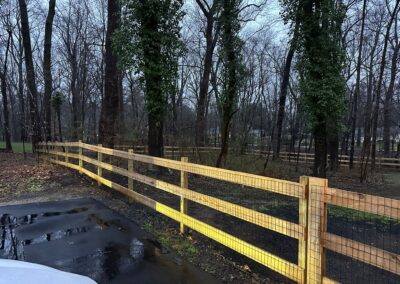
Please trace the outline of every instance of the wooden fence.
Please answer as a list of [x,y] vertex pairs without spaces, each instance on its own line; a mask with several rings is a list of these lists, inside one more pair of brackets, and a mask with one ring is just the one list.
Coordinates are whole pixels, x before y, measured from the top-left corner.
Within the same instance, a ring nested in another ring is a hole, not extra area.
[[[314,153],[304,153],[284,152],[280,152],[280,158],[285,161],[297,162],[302,163],[313,163],[314,159]],[[400,158],[399,158],[376,157],[376,163],[377,167],[387,167],[400,169]],[[339,163],[343,165],[348,165],[350,161],[350,155],[339,155]],[[355,156],[353,162],[356,165],[360,164],[360,157]],[[260,151],[251,151],[247,153],[260,155]],[[266,151],[262,151],[261,154],[265,156],[269,153]],[[269,154],[272,156],[272,153]]]
[[[168,146],[164,146],[164,152],[166,157],[173,158],[177,157],[181,155],[195,155],[198,153],[204,153],[217,152],[221,149],[218,147],[188,147]],[[314,153],[300,152],[301,153],[291,152],[280,152],[280,159],[284,161],[289,162],[305,164],[312,164],[314,160]],[[382,157],[376,157],[376,167],[385,167],[400,170],[400,157],[396,158]],[[136,153],[146,153],[147,151],[146,146],[138,146],[120,145],[115,148],[123,150],[127,150],[132,148]],[[272,157],[272,151],[263,151],[256,149],[247,149],[245,154],[250,155],[256,155],[265,156],[269,155]],[[339,163],[342,165],[348,165],[350,161],[350,155],[339,155]],[[360,165],[360,157],[355,156],[353,161],[354,165]],[[371,163],[371,159],[369,159],[369,163]]]
[[[382,269],[400,276],[400,255],[332,234],[327,232],[327,205],[329,204],[379,215],[394,219],[400,219],[400,201],[396,200],[329,188],[327,180],[311,177],[301,177],[298,183],[191,163],[184,157],[179,161],[136,154],[133,150],[123,151],[76,142],[58,143],[39,144],[38,153],[41,159],[76,170],[94,179],[99,183],[111,188],[131,198],[180,223],[180,230],[184,234],[186,226],[298,283],[338,283],[326,276],[325,269],[325,253],[328,249]],[[213,197],[189,189],[188,173],[238,184],[292,197],[298,200],[299,220],[294,223]],[[298,241],[298,263],[293,263],[255,246],[189,215],[187,209],[188,201],[194,202],[295,239]],[[182,179],[179,186],[134,172],[134,162],[144,163],[179,171]],[[174,209],[135,191],[133,187],[134,180],[180,197],[180,210]],[[128,188],[103,177],[103,169],[128,178]],[[128,168],[123,168],[104,162],[103,154],[128,160]],[[88,163],[98,168],[96,173],[85,168],[83,163]],[[97,153],[97,159],[83,155],[83,150]]]

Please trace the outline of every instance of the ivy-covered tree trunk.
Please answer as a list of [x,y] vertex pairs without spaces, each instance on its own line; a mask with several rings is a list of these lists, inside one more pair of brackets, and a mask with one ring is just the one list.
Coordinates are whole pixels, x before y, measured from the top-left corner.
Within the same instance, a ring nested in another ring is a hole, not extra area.
[[313,168],[313,174],[318,177],[325,177],[326,175],[327,161],[327,138],[326,123],[322,122],[315,126],[313,131],[314,135],[314,138],[315,156]]
[[115,41],[114,48],[118,52],[121,65],[127,68],[135,67],[134,70],[140,74],[140,81],[144,89],[144,95],[148,119],[148,153],[153,156],[162,157],[164,151],[163,132],[165,115],[167,107],[167,98],[176,92],[177,65],[177,60],[182,50],[182,43],[180,39],[180,22],[183,16],[183,12],[181,12],[182,1],[178,0],[146,0],[142,1],[124,0],[124,17],[122,20],[121,27],[114,38]]
[[328,142],[329,162],[329,169],[334,172],[338,170],[340,165],[339,164],[339,132],[337,127],[334,126],[329,128],[330,132],[328,134]]
[[[167,103],[160,83],[163,77],[162,76],[161,69],[157,67],[162,65],[161,50],[161,43],[159,39],[154,38],[150,39],[144,39],[148,46],[143,51],[144,67],[145,93],[146,104],[148,115],[148,152],[150,156],[163,157],[163,147],[164,143],[163,138],[163,122],[165,114],[166,103]],[[156,12],[149,11],[147,18],[142,21],[143,29],[145,31],[152,35],[157,34],[159,27],[159,18]]]
[[222,10],[219,22],[221,26],[221,50],[220,50],[223,66],[222,72],[223,82],[223,89],[219,98],[217,98],[222,118],[221,125],[221,148],[216,163],[216,167],[220,167],[221,165],[226,159],[228,151],[229,136],[231,124],[231,120],[236,108],[238,96],[241,68],[241,53],[242,43],[239,37],[240,25],[238,17],[238,13],[240,1],[234,0],[224,0],[222,3]]
[[[339,118],[344,109],[344,103],[345,83],[342,73],[344,58],[343,48],[341,44],[341,27],[345,15],[341,4],[334,0],[302,0],[300,4],[299,14],[296,13],[297,1],[290,1],[288,7],[289,11],[288,16],[293,21],[299,17],[299,62],[298,66],[300,79],[300,88],[302,96],[302,107],[308,115],[313,131],[315,143],[315,156],[313,170],[313,174],[318,177],[326,177],[328,133],[335,133],[336,136],[339,131]],[[337,155],[337,149],[329,149],[332,154]],[[337,142],[330,145],[332,147],[339,147]]]
[[163,133],[163,129],[164,125],[162,120],[160,121],[158,117],[158,114],[149,113],[148,116],[148,154],[151,156],[159,157],[163,157],[164,149]]
[[[162,157],[164,152],[163,149],[164,144],[163,135],[164,126],[163,122],[165,114],[166,103],[161,86],[158,82],[162,82],[162,75],[155,67],[162,64],[160,54],[161,47],[159,41],[155,40],[148,44],[148,48],[144,52],[145,63],[144,76],[146,82],[145,93],[147,103],[148,121],[148,152],[150,156]],[[158,19],[155,17],[149,17],[145,27],[147,29],[156,32],[158,28]]]

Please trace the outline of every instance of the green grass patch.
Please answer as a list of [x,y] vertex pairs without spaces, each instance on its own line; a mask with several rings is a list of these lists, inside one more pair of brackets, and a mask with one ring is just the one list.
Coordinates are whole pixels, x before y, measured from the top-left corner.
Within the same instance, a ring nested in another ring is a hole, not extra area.
[[193,258],[198,254],[198,250],[195,246],[190,236],[188,237],[179,235],[174,231],[167,230],[163,231],[159,231],[155,230],[153,222],[151,220],[147,220],[143,223],[142,228],[148,232],[157,235],[157,239],[163,247],[174,250],[177,254],[181,256],[189,259]]
[[168,248],[170,248],[177,252],[177,254],[186,258],[193,258],[198,254],[198,250],[194,245],[192,240],[188,237],[178,235],[169,233],[170,232],[163,232],[158,234],[158,239],[160,243],[164,246]]
[[151,221],[147,220],[148,221],[145,221],[142,227],[145,231],[152,233],[154,232],[154,230],[153,223]]
[[[376,225],[384,227],[388,227],[395,225],[400,225],[400,220],[393,219],[388,217],[375,214],[371,213],[364,212],[352,209],[333,205],[328,205],[328,217],[334,219],[341,219],[347,222],[355,222],[367,224],[372,225]],[[259,212],[275,215],[280,213],[285,208],[291,208],[288,210],[297,210],[296,205],[298,201],[294,202],[290,200],[287,201],[278,199],[269,199],[271,200],[266,200],[259,204],[252,206],[252,209]]]
[[328,206],[328,215],[329,217],[345,219],[349,221],[364,222],[368,224],[376,224],[387,225],[400,224],[400,221],[388,217],[370,213],[360,211],[348,208],[341,207],[332,205]]
[[[13,142],[12,144],[13,152],[16,153],[23,153],[23,143],[21,142]],[[30,143],[25,143],[25,150],[26,152],[31,153],[32,151],[32,144]],[[5,143],[4,141],[0,141],[0,148],[5,148]]]

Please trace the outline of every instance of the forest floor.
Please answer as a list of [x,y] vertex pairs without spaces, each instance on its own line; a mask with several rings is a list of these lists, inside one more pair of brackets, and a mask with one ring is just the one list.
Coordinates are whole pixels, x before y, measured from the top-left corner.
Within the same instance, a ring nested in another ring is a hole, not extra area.
[[[94,198],[132,220],[147,231],[153,233],[163,245],[174,250],[183,258],[225,282],[234,283],[288,283],[286,279],[246,258],[190,230],[187,236],[180,236],[177,223],[146,207],[129,201],[126,197],[105,187],[99,187],[91,180],[73,171],[48,164],[38,163],[33,155],[28,155],[26,159],[20,154],[9,154],[1,153],[0,158],[0,205],[63,200],[84,197]],[[291,221],[297,222],[298,216],[295,200],[259,190],[255,190],[190,174],[189,179],[189,188],[207,194]],[[382,220],[370,214],[356,214],[354,210],[348,211],[329,207],[328,230],[400,254],[400,224],[391,220]],[[189,203],[189,214],[257,246],[292,262],[297,263],[297,241],[236,219],[194,203]],[[342,169],[329,177],[329,186],[365,193],[400,199],[400,172],[384,172],[374,175],[367,184],[359,184],[358,179],[358,170],[351,172],[346,169]],[[328,276],[341,282],[364,283],[395,283],[400,279],[337,255],[328,254]],[[298,181],[300,175],[308,175],[310,170],[308,166],[297,167],[286,164],[270,163],[265,173],[267,176],[295,181]],[[179,205],[179,198],[174,196],[135,182],[134,189],[139,192],[177,209]],[[263,159],[250,158],[245,155],[230,163],[230,168],[237,169],[241,165],[245,171],[261,174],[253,165],[263,163]],[[176,184],[179,182],[179,172],[165,172],[157,178]],[[108,173],[104,173],[107,178],[123,185],[127,183],[126,179]],[[136,170],[151,175],[156,175],[145,167],[136,164]]]

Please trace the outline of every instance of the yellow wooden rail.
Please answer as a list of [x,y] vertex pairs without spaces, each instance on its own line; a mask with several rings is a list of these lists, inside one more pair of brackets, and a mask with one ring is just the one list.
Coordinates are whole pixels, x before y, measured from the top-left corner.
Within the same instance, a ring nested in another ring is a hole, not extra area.
[[120,185],[112,182],[95,174],[88,170],[73,164],[68,163],[49,158],[45,158],[45,160],[77,170],[79,170],[83,173],[107,186],[116,190],[130,197],[134,200],[150,207],[158,212],[163,214],[175,220],[224,245],[253,260],[262,264],[277,272],[282,274],[290,279],[300,283],[304,283],[302,268],[279,257],[265,251],[220,230],[205,223],[195,219],[163,204]]
[[395,219],[400,219],[400,200],[393,199],[352,192],[334,188],[328,188],[326,191],[325,201],[330,204],[357,210],[365,212],[379,215],[384,216]]
[[212,178],[239,184],[285,195],[300,198],[305,198],[304,186],[298,183],[276,179],[245,173],[196,164],[154,157],[140,154],[130,153],[123,151],[100,147],[82,143],[82,148],[88,150],[126,159],[131,159],[135,161],[150,164],[157,166],[168,168],[179,171],[184,171],[190,173]]
[[[106,170],[113,172],[148,185],[185,198],[211,208],[249,222],[297,239],[304,239],[304,228],[297,224],[262,213],[216,198],[196,192],[184,187],[181,187],[124,169],[86,156],[82,156],[82,160]],[[52,151],[48,151],[49,154],[66,156],[66,153]],[[68,154],[69,157],[77,158],[79,156]]]
[[[391,199],[345,191],[338,189],[328,188],[328,180],[308,177],[301,177],[299,183],[292,182],[190,163],[184,157],[179,161],[153,157],[134,153],[131,149],[128,152],[76,142],[39,144],[40,148],[37,153],[46,154],[41,157],[53,163],[74,169],[94,179],[99,183],[114,189],[147,206],[179,222],[182,234],[189,227],[234,250],[299,283],[338,283],[325,275],[325,252],[329,249],[396,274],[400,274],[400,256],[393,253],[332,234],[327,232],[327,205],[330,204],[396,219],[400,219],[400,201]],[[299,204],[299,224],[284,220],[235,204],[194,191],[189,189],[188,173],[195,174],[298,198]],[[189,200],[278,233],[297,239],[299,244],[297,265],[254,246],[188,215],[187,206]],[[180,186],[155,179],[135,172],[133,165],[135,161],[168,168],[179,171],[181,176]],[[133,184],[134,180],[180,197],[180,212],[146,196],[134,191]],[[124,176],[128,178],[128,188],[108,180],[102,177],[102,169]],[[103,162],[103,154],[128,160],[127,169]],[[84,167],[84,163],[89,163],[97,167],[97,175]],[[85,156],[83,150],[97,152],[97,159]],[[78,147],[74,154],[68,150],[69,147]],[[71,163],[70,159],[78,162],[78,164]],[[59,157],[64,157],[64,161],[60,161]]]
[[331,250],[344,255],[363,262],[380,268],[386,270],[395,274],[400,275],[400,255],[396,254],[371,246],[352,240],[328,233],[324,233],[324,247]]

